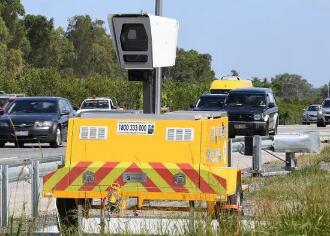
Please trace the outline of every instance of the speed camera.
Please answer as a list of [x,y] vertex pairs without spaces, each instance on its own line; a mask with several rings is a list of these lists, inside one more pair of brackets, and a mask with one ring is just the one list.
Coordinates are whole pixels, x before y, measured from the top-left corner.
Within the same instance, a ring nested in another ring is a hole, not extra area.
[[110,15],[108,19],[114,44],[116,49],[117,56],[121,66],[126,69],[152,69],[158,67],[167,67],[174,66],[175,62],[178,36],[178,29],[179,25],[177,21],[173,19],[145,14],[122,14],[120,15]]

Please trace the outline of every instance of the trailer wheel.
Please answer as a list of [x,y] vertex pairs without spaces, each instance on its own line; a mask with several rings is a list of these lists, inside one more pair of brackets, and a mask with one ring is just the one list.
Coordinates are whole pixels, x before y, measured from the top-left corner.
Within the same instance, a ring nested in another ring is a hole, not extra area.
[[243,192],[241,186],[237,186],[235,195],[229,196],[228,201],[228,203],[232,205],[236,205],[237,207],[241,207],[243,202]]
[[77,210],[78,212],[77,204],[75,200],[76,199],[66,198],[57,198],[56,201],[56,205],[58,213],[58,217],[59,229],[60,232],[67,229],[74,228],[78,227],[78,223]]

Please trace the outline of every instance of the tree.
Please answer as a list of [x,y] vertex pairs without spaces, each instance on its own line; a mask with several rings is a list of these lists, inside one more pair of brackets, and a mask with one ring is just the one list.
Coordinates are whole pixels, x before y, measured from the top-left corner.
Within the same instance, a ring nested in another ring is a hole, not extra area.
[[51,38],[52,30],[54,29],[53,24],[53,19],[48,20],[43,16],[38,15],[38,16],[31,15],[27,15],[24,20],[24,24],[27,32],[27,36],[29,40],[31,48],[30,52],[26,58],[28,63],[34,66],[39,67],[43,67],[49,65],[49,60],[52,61],[54,60],[48,58],[54,57],[54,55],[49,53],[49,49],[51,42]]
[[254,87],[270,88],[271,88],[272,84],[269,82],[267,78],[261,79],[257,77],[253,77],[252,79],[252,83]]
[[306,93],[307,94],[311,94],[312,86],[313,85],[309,84],[307,80],[302,78],[300,75],[292,74],[285,73],[285,74],[276,75],[275,78],[271,78],[272,86],[272,87],[276,95],[285,98],[293,99],[291,98],[301,99],[305,98]]
[[46,17],[38,15],[27,15],[24,20],[25,27],[27,32],[27,36],[30,42],[31,48],[30,54],[26,55],[26,59],[29,64],[39,68],[46,67],[52,67],[61,69],[73,66],[73,61],[75,57],[74,49],[72,44],[66,37],[62,28],[56,29],[54,27],[53,19],[48,20]]
[[6,69],[15,76],[16,76],[21,73],[24,67],[23,53],[22,52],[20,49],[11,49],[7,51],[7,58],[6,65]]
[[91,17],[87,15],[85,16],[76,16],[70,19],[66,34],[68,38],[73,44],[76,53],[76,57],[74,65],[74,70],[78,76],[85,76],[93,74],[109,75],[112,71],[113,57],[113,48],[112,43],[110,37],[106,34],[103,21],[99,20],[92,21]]
[[212,58],[209,54],[201,54],[194,50],[186,51],[182,49],[178,49],[177,53],[176,64],[173,68],[166,69],[165,75],[170,78],[181,82],[188,81],[201,81],[210,80],[214,79],[214,72],[211,68],[211,64]]
[[17,49],[21,49],[25,52],[29,51],[29,44],[27,39],[25,36],[25,31],[24,26],[21,19],[18,17],[20,17],[24,16],[25,12],[24,7],[21,3],[20,0],[1,0],[0,5],[0,15],[5,23],[5,24],[8,29],[10,34],[9,41],[7,47]]
[[5,24],[5,23],[2,18],[1,16],[0,19],[0,43],[7,45],[6,44],[8,43],[9,37],[9,31]]

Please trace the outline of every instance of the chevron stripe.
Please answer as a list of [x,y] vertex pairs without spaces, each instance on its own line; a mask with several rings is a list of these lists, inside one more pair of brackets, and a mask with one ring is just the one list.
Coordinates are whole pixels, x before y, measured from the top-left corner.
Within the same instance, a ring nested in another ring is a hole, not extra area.
[[78,162],[61,180],[57,183],[54,189],[55,190],[66,190],[66,188],[70,186],[76,178],[78,178],[91,163],[92,165],[92,162]]
[[[118,183],[121,187],[121,191],[160,192],[195,193],[208,193],[213,194],[222,192],[226,189],[227,185],[226,179],[210,172],[202,166],[185,163],[165,163],[153,162],[149,163],[143,162],[136,163],[130,162],[78,162],[71,168],[67,166],[59,169],[55,172],[44,177],[44,189],[62,191],[96,191],[100,192],[109,191],[113,183]],[[124,182],[123,175],[128,172],[135,173],[143,173],[147,176],[145,182]],[[94,173],[94,183],[83,183],[83,175],[85,171],[90,171]],[[175,184],[174,175],[182,172],[186,177],[186,181],[184,185]]]

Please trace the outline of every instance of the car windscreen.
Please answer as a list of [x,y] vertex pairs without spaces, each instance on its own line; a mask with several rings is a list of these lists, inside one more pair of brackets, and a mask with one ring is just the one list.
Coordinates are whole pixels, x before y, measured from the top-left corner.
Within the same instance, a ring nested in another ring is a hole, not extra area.
[[213,96],[215,97],[208,96],[210,97],[201,97],[198,102],[196,106],[198,108],[204,109],[207,108],[221,108],[225,105],[224,104],[225,97],[219,97]]
[[58,109],[56,101],[50,101],[30,100],[17,100],[13,102],[7,107],[7,112],[8,114],[27,113],[57,113]]
[[324,107],[329,108],[330,106],[330,100],[325,100],[323,106]]
[[108,100],[87,100],[83,102],[81,106],[81,109],[109,109],[109,104]]
[[262,107],[266,106],[266,98],[265,94],[257,93],[230,93],[227,98],[226,105],[229,106],[244,106],[253,107]]
[[308,111],[318,111],[319,110],[319,106],[309,106],[308,109]]

